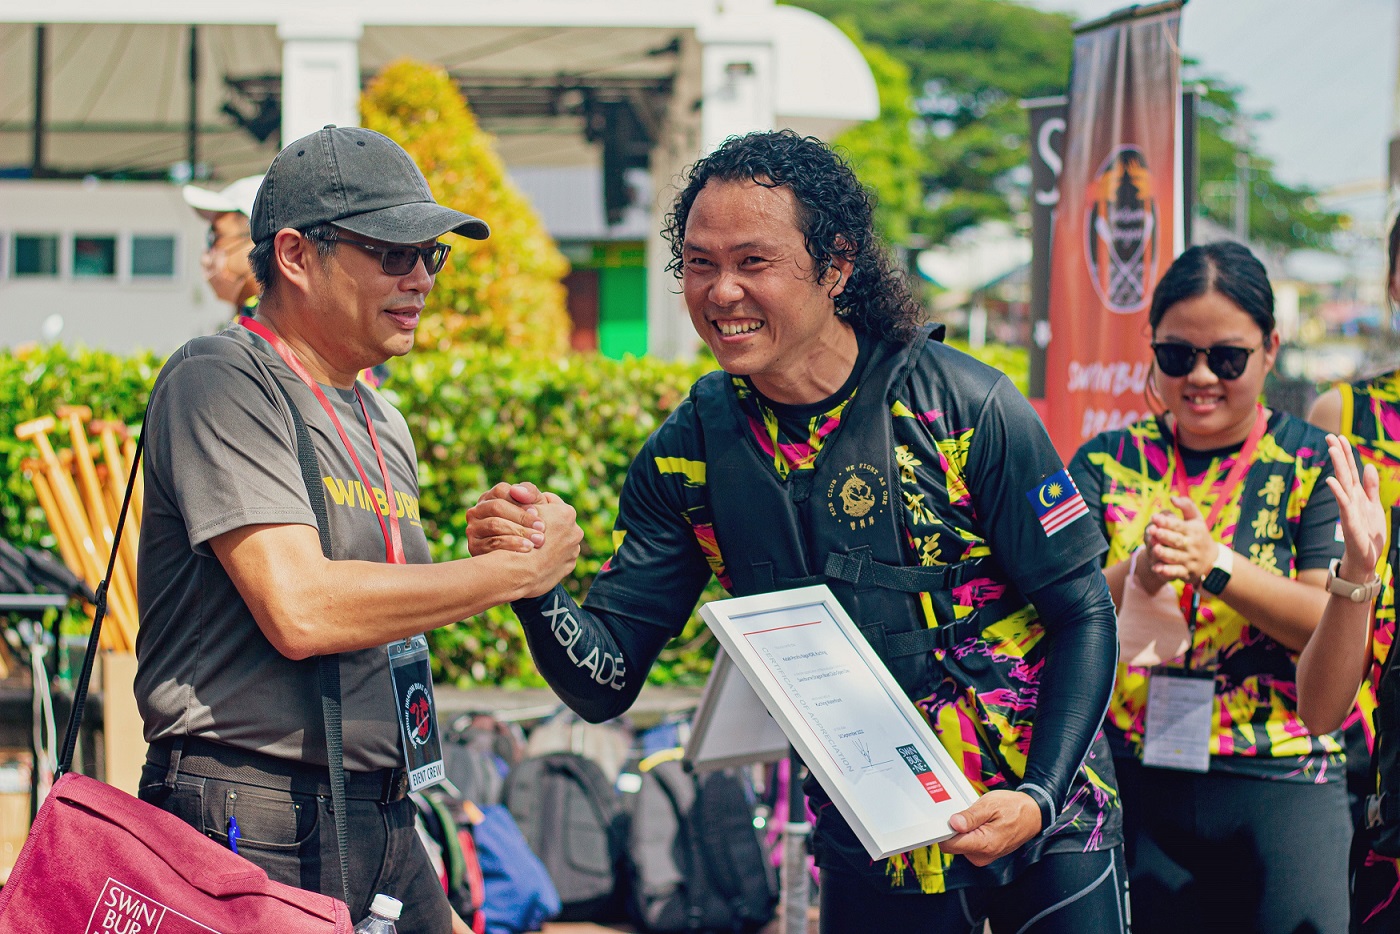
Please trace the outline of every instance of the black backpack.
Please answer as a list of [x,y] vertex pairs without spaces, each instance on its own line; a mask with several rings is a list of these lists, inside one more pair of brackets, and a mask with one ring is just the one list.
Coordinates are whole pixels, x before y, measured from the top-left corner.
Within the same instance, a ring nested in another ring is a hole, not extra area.
[[778,899],[778,883],[762,830],[754,822],[759,805],[746,772],[739,769],[714,770],[697,776],[686,771],[677,758],[662,753],[644,760],[639,767],[640,781],[635,794],[628,796],[629,911],[635,923],[649,932],[756,931],[772,919]]
[[551,753],[525,759],[510,772],[504,785],[503,800],[531,848],[543,862],[562,900],[561,921],[609,921],[621,915],[621,870],[623,854],[623,825],[618,794],[596,762],[574,753]]

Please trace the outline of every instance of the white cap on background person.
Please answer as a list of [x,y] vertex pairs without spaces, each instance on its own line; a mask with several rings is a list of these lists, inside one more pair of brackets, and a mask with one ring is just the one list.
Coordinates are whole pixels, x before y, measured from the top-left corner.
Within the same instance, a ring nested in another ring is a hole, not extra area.
[[260,174],[238,179],[218,191],[214,191],[192,185],[185,185],[182,189],[182,195],[187,204],[208,221],[212,221],[215,216],[222,213],[240,213],[246,216],[251,216],[255,199],[264,176]]
[[258,289],[247,260],[252,244],[249,234],[249,217],[264,176],[260,174],[239,179],[217,191],[186,184],[182,190],[183,199],[209,226],[208,242],[200,263],[206,280],[217,297],[231,304],[238,313],[244,313],[257,298]]

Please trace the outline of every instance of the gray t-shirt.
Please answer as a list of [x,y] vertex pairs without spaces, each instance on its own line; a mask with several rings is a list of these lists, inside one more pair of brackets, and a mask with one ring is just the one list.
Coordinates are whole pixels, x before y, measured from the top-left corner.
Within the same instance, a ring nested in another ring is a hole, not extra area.
[[[385,563],[385,542],[371,502],[385,503],[382,479],[360,408],[351,392],[322,386],[374,488],[367,492],[332,423],[312,393],[262,339],[238,325],[218,335],[191,340],[169,359],[156,382],[145,424],[145,491],[138,569],[140,615],[135,686],[147,742],[187,734],[296,761],[324,764],[327,757],[315,658],[295,662],[280,654],[265,637],[208,542],[218,535],[250,524],[316,524],[298,464],[293,416],[274,380],[284,385],[305,421],[320,463],[335,558]],[[381,647],[341,654],[344,756],[347,769],[364,770],[403,765],[386,651]],[[361,384],[360,393],[374,423],[390,475],[405,554],[411,564],[431,561],[419,514],[416,456],[405,420],[384,398]]]

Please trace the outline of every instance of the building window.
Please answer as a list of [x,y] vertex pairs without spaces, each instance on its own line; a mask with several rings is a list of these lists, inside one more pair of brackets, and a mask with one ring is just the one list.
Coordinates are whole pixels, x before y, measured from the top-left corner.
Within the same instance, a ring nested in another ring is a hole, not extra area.
[[113,277],[116,273],[116,236],[75,236],[73,240],[73,274],[74,278]]
[[156,277],[169,278],[175,275],[176,242],[174,236],[133,235],[131,243],[131,276],[136,277]]
[[15,276],[56,277],[58,272],[59,239],[54,235],[16,234],[13,241],[13,249],[14,263],[12,271]]

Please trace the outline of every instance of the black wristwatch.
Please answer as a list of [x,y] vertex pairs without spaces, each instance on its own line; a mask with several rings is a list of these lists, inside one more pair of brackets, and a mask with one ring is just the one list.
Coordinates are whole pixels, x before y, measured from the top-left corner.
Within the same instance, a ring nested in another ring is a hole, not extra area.
[[1053,800],[1047,789],[1037,783],[1022,782],[1016,789],[1026,794],[1036,801],[1042,817],[1042,833],[1049,830],[1059,816]]
[[1203,588],[1210,593],[1217,596],[1221,594],[1231,579],[1233,567],[1234,554],[1233,550],[1223,544],[1219,544],[1216,558],[1210,571],[1202,581]]

